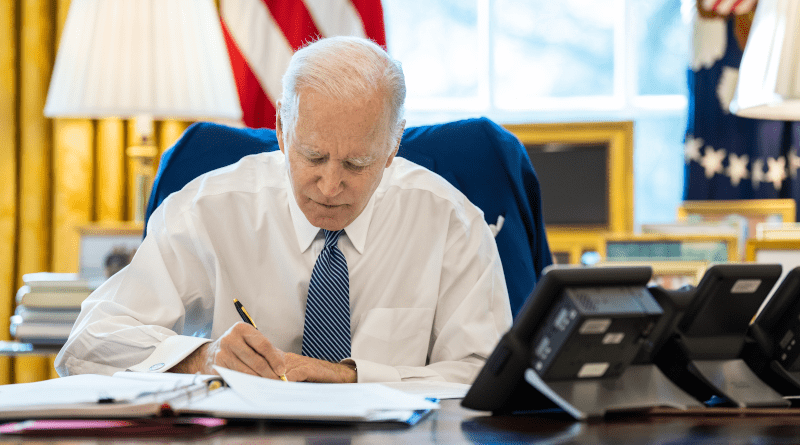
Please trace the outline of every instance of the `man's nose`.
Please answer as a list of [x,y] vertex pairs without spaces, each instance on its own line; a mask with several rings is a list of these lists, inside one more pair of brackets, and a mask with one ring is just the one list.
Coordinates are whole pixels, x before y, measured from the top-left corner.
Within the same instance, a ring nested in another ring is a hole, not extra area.
[[333,165],[328,165],[323,168],[317,183],[319,189],[323,196],[329,197],[333,197],[339,194],[343,188],[343,181],[341,169],[339,166]]

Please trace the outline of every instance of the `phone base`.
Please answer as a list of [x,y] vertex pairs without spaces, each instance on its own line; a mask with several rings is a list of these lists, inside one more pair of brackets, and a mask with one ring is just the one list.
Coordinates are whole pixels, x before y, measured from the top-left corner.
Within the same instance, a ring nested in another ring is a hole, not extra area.
[[526,369],[525,380],[557,405],[578,420],[604,416],[607,412],[618,411],[642,411],[657,407],[671,407],[679,409],[698,408],[704,406],[672,382],[654,365],[631,365],[616,379],[596,379],[544,382],[533,369]]
[[725,397],[740,408],[755,407],[788,407],[791,403],[784,399],[781,395],[760,379],[747,365],[743,360],[739,359],[731,360],[690,360],[688,366],[690,372],[716,390],[720,396]]

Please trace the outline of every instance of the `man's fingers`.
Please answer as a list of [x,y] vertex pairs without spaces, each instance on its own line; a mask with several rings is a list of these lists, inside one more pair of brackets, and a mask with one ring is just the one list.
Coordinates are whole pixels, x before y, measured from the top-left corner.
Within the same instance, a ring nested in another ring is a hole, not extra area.
[[220,347],[232,355],[231,360],[240,362],[249,369],[248,373],[274,379],[278,378],[285,373],[285,365],[283,357],[283,352],[273,347],[267,338],[252,326],[241,322],[235,325],[219,339]]
[[307,371],[303,368],[294,368],[286,372],[286,377],[288,381],[295,382],[304,382],[308,379]]
[[256,371],[252,369],[236,357],[228,353],[225,357],[220,357],[219,366],[236,371],[252,375],[259,375]]
[[357,375],[352,367],[344,364],[336,363],[332,363],[322,360],[297,355],[290,353],[286,353],[287,379],[291,381],[299,381],[321,383],[355,383],[357,380]]
[[[235,348],[236,341],[230,336],[224,336],[217,341],[213,353],[213,357],[209,360],[210,364],[216,365],[237,371],[253,375],[259,375],[259,373],[244,362],[235,352]],[[238,342],[243,345],[243,340]],[[214,374],[218,373],[214,369]],[[241,345],[238,349],[242,349]],[[209,367],[213,370],[213,367]]]
[[273,347],[267,338],[251,325],[240,322],[233,326],[216,341],[212,345],[209,349],[213,349],[209,354],[209,364],[216,364],[234,370],[254,375],[275,379],[286,373],[286,366],[283,352]]
[[[265,358],[251,347],[245,340],[244,337],[232,335],[223,343],[223,347],[229,356],[228,362],[235,362],[237,367],[246,367],[250,371],[243,371],[252,374],[269,378],[277,378],[277,376],[269,365]],[[239,370],[236,367],[231,369]]]
[[284,353],[273,346],[266,337],[256,330],[245,333],[243,336],[245,343],[265,361],[270,370],[277,377],[286,374],[286,365]]

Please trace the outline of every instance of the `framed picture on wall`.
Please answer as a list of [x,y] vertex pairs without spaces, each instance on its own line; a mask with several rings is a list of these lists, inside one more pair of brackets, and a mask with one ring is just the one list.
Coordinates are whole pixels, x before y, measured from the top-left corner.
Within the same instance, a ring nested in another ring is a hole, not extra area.
[[657,285],[667,289],[678,289],[684,286],[689,285],[696,286],[699,282],[708,267],[709,263],[705,261],[682,261],[629,261],[605,262],[600,265],[628,266],[650,266],[653,271],[653,276],[649,285]]
[[791,240],[800,239],[800,223],[794,222],[786,222],[774,223],[764,222],[756,224],[756,231],[755,238],[768,240],[773,239]]
[[749,262],[781,264],[783,268],[783,277],[793,268],[800,266],[800,239],[751,239],[747,241],[745,259]]
[[740,218],[744,223],[745,239],[755,237],[757,224],[762,223],[788,223],[795,222],[796,216],[796,204],[794,199],[753,199],[751,200],[722,200],[700,201],[684,201],[678,209],[677,220],[697,222],[722,221],[734,221]]
[[96,288],[112,275],[129,264],[133,256],[141,243],[143,235],[143,228],[142,224],[126,223],[99,223],[79,227],[80,239],[80,250],[79,275],[83,278],[88,280],[92,288]]
[[717,262],[729,262],[738,261],[739,257],[738,238],[733,234],[706,235],[686,234],[611,234],[606,236],[604,250],[601,254],[605,262],[634,261],[698,261],[710,263]]

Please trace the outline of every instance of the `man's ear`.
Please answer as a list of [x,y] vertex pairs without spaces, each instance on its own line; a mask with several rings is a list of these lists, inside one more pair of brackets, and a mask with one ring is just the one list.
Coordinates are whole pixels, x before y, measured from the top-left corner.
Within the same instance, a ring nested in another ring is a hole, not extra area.
[[398,151],[402,138],[406,122],[405,118],[400,124],[395,134],[394,148],[392,150],[387,160],[385,167],[388,168],[391,164]]
[[280,151],[285,154],[285,150],[284,146],[283,137],[282,123],[281,116],[281,101],[279,100],[276,104],[276,136]]

